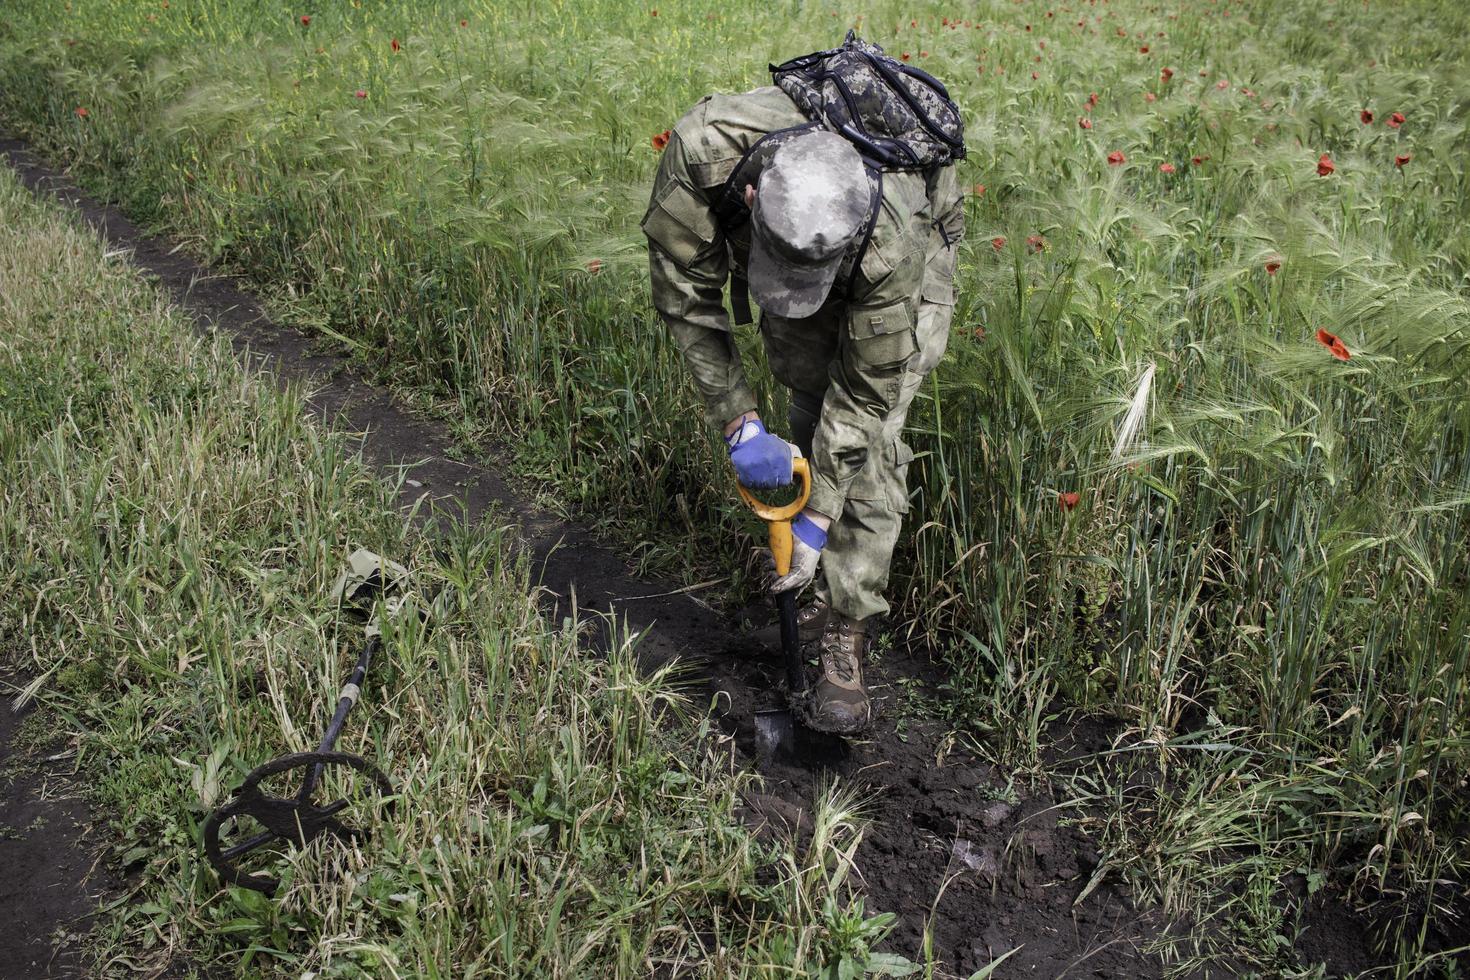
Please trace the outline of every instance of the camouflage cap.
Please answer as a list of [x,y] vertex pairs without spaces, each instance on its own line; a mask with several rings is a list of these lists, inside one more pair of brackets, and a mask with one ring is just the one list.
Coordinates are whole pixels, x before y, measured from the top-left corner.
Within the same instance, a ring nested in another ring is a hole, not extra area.
[[826,131],[818,131],[797,137],[778,148],[760,176],[752,212],[748,282],[752,296],[762,309],[778,316],[795,319],[810,316],[822,306],[834,281],[846,250],[862,231],[868,218],[870,187],[862,160],[854,147],[839,135]]

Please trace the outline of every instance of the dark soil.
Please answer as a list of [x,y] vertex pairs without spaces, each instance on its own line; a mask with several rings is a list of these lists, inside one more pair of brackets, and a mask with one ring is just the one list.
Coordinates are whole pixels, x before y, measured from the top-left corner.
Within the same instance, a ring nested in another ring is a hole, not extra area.
[[0,978],[41,978],[81,976],[86,968],[82,942],[101,896],[112,889],[112,882],[100,866],[88,808],[78,794],[74,752],[53,739],[29,739],[31,714],[11,711],[11,696],[20,686],[17,678],[0,675],[0,923]]
[[[893,911],[900,919],[888,945],[906,955],[919,956],[926,926],[946,967],[964,976],[1019,946],[995,976],[1159,977],[1167,965],[1142,947],[1170,930],[1155,912],[1137,910],[1118,887],[1106,880],[1077,903],[1097,864],[1097,854],[1083,833],[1060,823],[1048,793],[1002,802],[1007,778],[950,746],[939,723],[896,725],[895,682],[900,677],[937,677],[937,667],[922,656],[891,652],[871,674],[872,689],[887,707],[869,740],[813,744],[801,755],[763,753],[757,743],[754,712],[779,706],[780,663],[764,656],[726,617],[676,591],[677,584],[634,576],[625,558],[582,529],[534,507],[504,479],[493,455],[478,466],[453,462],[445,426],[413,414],[361,379],[346,357],[323,352],[311,338],[271,321],[237,282],[201,267],[167,242],[144,235],[116,209],[99,203],[30,156],[20,141],[0,139],[0,150],[29,187],[64,200],[112,246],[132,249],[134,264],[154,275],[205,328],[223,330],[243,358],[262,360],[283,380],[313,379],[313,404],[325,420],[364,435],[363,455],[381,468],[413,463],[404,503],[426,495],[442,510],[475,519],[493,508],[517,521],[553,607],[576,608],[594,622],[614,617],[643,634],[638,648],[651,667],[677,657],[697,665],[702,703],[709,703],[743,759],[764,773],[768,798],[752,801],[752,818],[798,830],[815,794],[834,779],[867,795],[872,821],[856,857],[870,912]],[[4,892],[0,920],[25,907],[39,910],[23,934],[42,935],[73,913],[71,905],[47,914],[24,887]],[[27,848],[54,849],[39,838]],[[0,968],[4,956],[5,930],[0,930]],[[62,891],[80,893],[73,877]]]

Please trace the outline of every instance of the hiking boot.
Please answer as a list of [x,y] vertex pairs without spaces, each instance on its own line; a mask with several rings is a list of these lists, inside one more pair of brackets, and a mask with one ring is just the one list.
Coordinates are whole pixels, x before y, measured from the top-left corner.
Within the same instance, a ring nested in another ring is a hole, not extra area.
[[[801,650],[806,651],[820,640],[829,617],[829,607],[825,601],[819,597],[815,597],[808,604],[798,609],[797,614],[798,634]],[[771,651],[781,652],[780,619],[765,627],[752,632],[752,636],[756,641]]]
[[861,665],[867,641],[867,621],[853,619],[833,611],[829,616],[820,641],[821,675],[809,692],[805,709],[805,723],[813,730],[841,735],[859,734],[869,726],[872,716],[871,705],[862,680]]

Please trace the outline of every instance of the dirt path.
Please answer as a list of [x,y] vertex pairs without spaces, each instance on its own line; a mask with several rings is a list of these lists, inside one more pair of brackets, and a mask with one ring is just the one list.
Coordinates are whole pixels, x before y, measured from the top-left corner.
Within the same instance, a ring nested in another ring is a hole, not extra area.
[[[873,823],[857,855],[871,911],[893,911],[901,917],[891,947],[917,956],[927,923],[949,968],[963,975],[1020,946],[996,976],[1041,976],[1156,977],[1164,966],[1139,948],[1166,928],[1153,914],[1136,912],[1125,895],[1106,882],[1074,906],[1098,861],[1094,849],[1078,831],[1059,826],[1048,797],[1000,802],[1006,778],[941,745],[942,729],[910,720],[902,733],[895,730],[895,711],[888,710],[870,741],[823,746],[807,761],[763,760],[757,764],[767,780],[768,808],[789,815],[810,805],[814,793],[834,776],[872,795]],[[449,460],[450,441],[442,427],[395,404],[386,393],[363,382],[345,358],[319,352],[310,338],[269,320],[256,302],[230,278],[214,275],[161,240],[145,236],[117,210],[89,198],[64,177],[33,159],[21,141],[0,139],[0,152],[31,189],[66,202],[114,247],[131,249],[135,265],[158,278],[205,329],[222,329],[241,355],[264,360],[281,380],[313,379],[313,404],[325,419],[364,435],[363,457],[382,469],[410,464],[419,487],[405,488],[405,503],[426,494],[439,506],[473,519],[493,508],[516,520],[535,559],[542,585],[564,605],[574,596],[583,613],[610,614],[645,633],[639,650],[651,665],[677,656],[697,663],[722,723],[745,760],[757,759],[752,711],[773,705],[779,664],[752,657],[752,646],[727,620],[684,595],[669,594],[677,585],[634,576],[623,558],[580,529],[531,506],[498,475],[493,458],[480,467]],[[21,930],[0,929],[0,976],[23,975],[4,968],[16,935],[27,950],[43,948],[46,935],[73,915],[77,905],[61,902],[51,909],[33,897],[54,878],[73,899],[83,896],[73,864],[49,868],[47,880],[28,884],[9,874],[8,852],[0,851],[0,866],[8,869],[0,893],[0,922],[22,922]],[[873,674],[875,694],[890,700],[897,677],[935,674],[934,666],[892,655]],[[21,831],[13,860],[46,863],[54,846],[44,832]],[[75,812],[71,802],[40,804],[47,826]]]
[[94,853],[91,816],[77,789],[74,752],[53,738],[37,735],[45,729],[27,724],[34,717],[28,712],[14,713],[10,707],[19,679],[0,675],[0,810],[0,936],[0,978],[70,977],[79,975],[84,964],[80,939],[88,930],[99,896],[112,890],[112,883]]

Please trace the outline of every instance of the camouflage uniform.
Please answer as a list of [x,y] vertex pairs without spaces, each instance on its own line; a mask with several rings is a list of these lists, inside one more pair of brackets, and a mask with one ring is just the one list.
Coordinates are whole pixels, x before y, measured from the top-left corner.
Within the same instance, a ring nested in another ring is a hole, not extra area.
[[[759,327],[773,376],[791,390],[791,439],[812,462],[813,484],[810,507],[834,519],[822,558],[825,599],[841,614],[861,620],[887,611],[885,590],[891,556],[908,502],[906,471],[913,454],[901,439],[907,410],[924,377],[938,363],[946,346],[954,303],[953,272],[964,216],[952,166],[930,174],[885,172],[881,205],[870,241],[856,270],[844,268],[821,310],[806,319],[788,320],[763,312]],[[642,227],[649,239],[653,302],[674,336],[705,402],[708,422],[719,428],[756,405],[746,382],[722,296],[727,277],[745,272],[749,249],[748,226],[728,238],[714,212],[717,195],[747,149],[767,133],[805,123],[807,119],[780,88],[764,87],[744,94],[708,96],[679,120],[664,151]]]

